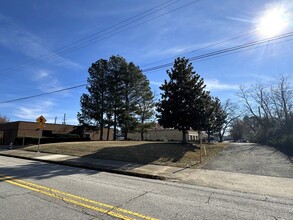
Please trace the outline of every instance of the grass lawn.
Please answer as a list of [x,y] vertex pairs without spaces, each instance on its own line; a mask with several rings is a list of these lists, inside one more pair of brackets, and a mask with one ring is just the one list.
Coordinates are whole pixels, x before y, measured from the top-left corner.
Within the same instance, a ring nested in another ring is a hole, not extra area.
[[[92,141],[88,142],[71,142],[47,144],[40,145],[40,152],[71,155],[85,157],[90,157],[102,159],[108,159],[126,161],[147,164],[165,165],[179,167],[196,167],[199,165],[200,157],[200,150],[194,146],[190,145],[183,145],[179,143],[151,142],[141,141]],[[205,162],[220,152],[228,143],[218,143],[216,144],[204,144],[205,145],[207,156],[204,152],[202,148],[202,162]],[[26,147],[23,150],[33,151],[37,151],[37,145]]]

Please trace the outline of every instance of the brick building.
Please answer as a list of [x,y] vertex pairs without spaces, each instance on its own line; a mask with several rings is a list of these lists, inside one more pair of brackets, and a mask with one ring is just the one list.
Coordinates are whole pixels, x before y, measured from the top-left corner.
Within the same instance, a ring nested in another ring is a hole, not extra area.
[[[99,131],[93,126],[89,127],[69,125],[59,124],[54,124],[46,123],[44,128],[42,132],[42,142],[54,142],[71,141],[94,140],[98,140],[99,136]],[[38,139],[40,133],[37,127],[37,122],[31,122],[17,121],[15,122],[11,122],[0,124],[0,144],[7,144],[12,143],[20,145],[22,144],[35,143],[35,140]],[[104,129],[103,136],[105,141],[107,133],[107,129]],[[113,133],[111,128],[109,137],[110,136],[111,141],[113,138]]]

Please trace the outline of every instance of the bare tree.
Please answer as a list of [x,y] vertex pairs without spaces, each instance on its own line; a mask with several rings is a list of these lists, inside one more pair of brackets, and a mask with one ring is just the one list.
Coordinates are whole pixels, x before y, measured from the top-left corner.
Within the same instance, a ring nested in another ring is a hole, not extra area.
[[10,121],[8,117],[0,115],[0,125],[2,123],[6,123]]
[[241,86],[239,95],[247,111],[248,116],[252,117],[257,123],[258,128],[255,126],[255,133],[256,139],[260,140],[261,142],[267,139],[277,135],[282,135],[285,131],[288,134],[293,131],[290,131],[292,122],[293,98],[293,92],[287,77],[281,75],[277,77],[276,76],[276,80],[270,84],[257,83],[247,88]]
[[270,98],[272,103],[272,110],[276,116],[280,124],[284,124],[285,130],[289,132],[290,120],[292,120],[293,104],[293,92],[292,88],[289,83],[287,78],[282,75],[278,77],[277,84],[271,86],[271,94]]
[[232,121],[230,129],[230,134],[234,141],[240,140],[240,139],[244,138],[245,130],[245,125],[243,121],[239,119],[236,119]]
[[237,110],[239,109],[238,106],[229,99],[228,99],[223,103],[222,108],[225,113],[226,111],[226,124],[225,122],[222,128],[218,133],[220,141],[221,143],[223,140],[223,138],[228,128],[230,128],[234,120],[238,119],[241,115],[241,113]]

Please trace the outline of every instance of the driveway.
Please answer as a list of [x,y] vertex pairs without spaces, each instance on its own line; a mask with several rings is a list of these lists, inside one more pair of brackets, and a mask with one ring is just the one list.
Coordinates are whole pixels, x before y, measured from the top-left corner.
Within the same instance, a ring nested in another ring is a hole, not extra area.
[[291,159],[286,155],[280,152],[274,148],[263,145],[251,143],[233,143],[222,151],[214,158],[208,162],[202,167],[202,169],[223,171],[259,175],[290,178],[293,178],[293,166],[292,157]]

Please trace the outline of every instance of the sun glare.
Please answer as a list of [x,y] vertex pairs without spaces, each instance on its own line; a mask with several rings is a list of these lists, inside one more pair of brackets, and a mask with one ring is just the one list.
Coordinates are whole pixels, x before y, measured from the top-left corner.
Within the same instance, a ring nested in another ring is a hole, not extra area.
[[262,17],[260,19],[257,29],[261,36],[267,37],[271,37],[275,36],[279,34],[285,30],[289,24],[289,19],[287,15],[285,10],[281,8],[270,8],[272,9],[266,11]]

